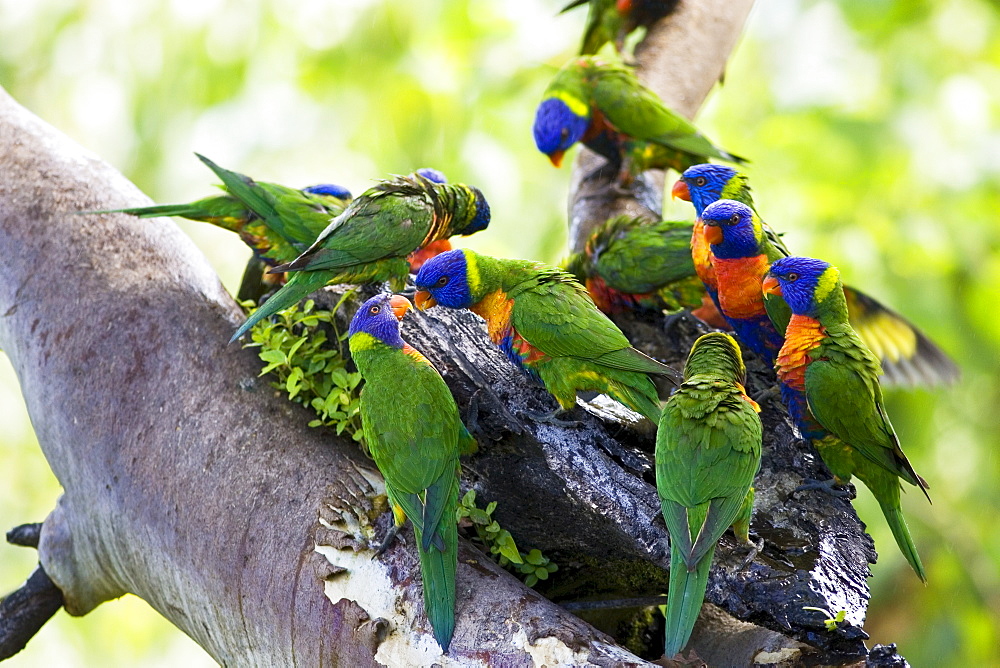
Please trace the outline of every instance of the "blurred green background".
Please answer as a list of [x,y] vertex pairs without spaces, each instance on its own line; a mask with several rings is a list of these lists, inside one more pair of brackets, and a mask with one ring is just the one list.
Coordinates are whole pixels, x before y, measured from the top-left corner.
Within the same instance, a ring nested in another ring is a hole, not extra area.
[[[964,377],[956,388],[890,394],[888,408],[912,463],[932,484],[933,507],[913,493],[904,498],[904,509],[930,576],[924,588],[897,551],[872,497],[861,487],[856,505],[883,551],[871,582],[874,594],[866,627],[874,642],[895,642],[914,665],[1000,665],[1000,535],[991,528],[1000,511],[1000,321],[994,313],[1000,293],[1000,18],[997,4],[979,0],[798,0],[758,3],[726,73],[725,85],[713,94],[698,121],[710,137],[753,160],[749,170],[760,210],[794,250],[826,258],[841,267],[846,279],[906,313],[960,362]],[[469,241],[484,252],[557,261],[565,245],[565,206],[569,169],[555,170],[532,146],[532,111],[548,79],[576,47],[585,12],[556,17],[561,0],[32,0],[0,0],[0,82],[18,101],[123,171],[157,202],[188,201],[211,193],[212,176],[191,154],[197,150],[229,168],[292,186],[336,181],[360,193],[372,179],[428,165],[481,187],[493,205],[493,226]],[[127,597],[76,620],[60,612],[10,666],[213,666],[207,655],[135,597]],[[8,361],[0,354],[0,529],[44,518],[60,491],[37,446]],[[195,223],[179,222],[205,251],[227,286],[235,291],[248,252],[235,236]],[[16,588],[36,562],[31,551],[0,544],[0,592]],[[667,213],[689,217],[688,206],[675,203]]]

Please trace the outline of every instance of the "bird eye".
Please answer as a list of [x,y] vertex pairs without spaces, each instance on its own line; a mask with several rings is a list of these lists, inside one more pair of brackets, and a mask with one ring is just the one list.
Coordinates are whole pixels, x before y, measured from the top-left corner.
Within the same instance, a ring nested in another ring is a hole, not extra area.
[[703,176],[700,176],[695,179],[695,182],[696,186],[702,186],[706,185],[707,181],[707,178]]
[[735,213],[731,216],[730,220],[731,224],[737,224],[740,220],[739,214],[735,214]]
[[374,315],[379,313],[381,309],[380,306],[374,305],[376,306],[371,306],[369,310],[370,314]]
[[564,127],[561,131],[560,134],[562,140],[566,140],[568,138],[569,134],[569,129]]
[[450,278],[446,275],[440,277],[436,283],[436,287],[443,287],[448,284],[449,279]]
[[786,276],[786,280],[790,282],[794,282],[794,281],[798,280],[799,276],[798,274],[793,272],[794,273],[790,273]]

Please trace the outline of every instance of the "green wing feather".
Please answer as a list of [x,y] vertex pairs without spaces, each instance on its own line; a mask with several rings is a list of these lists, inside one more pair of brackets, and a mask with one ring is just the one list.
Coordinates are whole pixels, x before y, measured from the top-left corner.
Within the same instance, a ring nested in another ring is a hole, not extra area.
[[854,448],[868,459],[912,484],[923,488],[922,482],[901,450],[897,436],[884,410],[882,395],[878,380],[879,370],[878,362],[853,333],[841,334],[827,332],[841,340],[836,347],[824,342],[817,351],[817,358],[808,365],[805,375],[805,389],[808,406],[813,415],[823,427]]
[[602,64],[596,68],[596,79],[593,91],[594,102],[611,124],[621,132],[635,139],[652,142],[699,156],[716,158],[739,163],[746,161],[716,146],[709,140],[689,121],[667,107],[656,94],[641,84],[634,73],[618,65]]
[[620,329],[596,307],[584,288],[567,273],[557,270],[542,270],[536,279],[526,281],[507,293],[514,299],[512,323],[516,331],[533,346],[551,357],[573,357],[596,362],[616,369],[677,376],[675,371],[634,349]]

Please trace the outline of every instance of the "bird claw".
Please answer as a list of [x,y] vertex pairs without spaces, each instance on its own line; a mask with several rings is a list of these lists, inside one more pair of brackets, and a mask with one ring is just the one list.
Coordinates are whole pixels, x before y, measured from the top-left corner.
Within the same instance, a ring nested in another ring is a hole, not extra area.
[[758,404],[762,404],[772,399],[780,399],[781,395],[781,391],[779,385],[773,385],[761,392],[752,399]]
[[527,417],[536,422],[544,424],[549,424],[564,427],[570,427],[579,426],[581,422],[574,420],[559,420],[556,416],[564,412],[561,408],[547,413],[537,413],[529,411],[524,411],[523,414]]
[[662,330],[667,336],[673,336],[674,332],[681,323],[685,323],[690,324],[698,333],[705,333],[711,330],[705,323],[693,315],[686,309],[682,309],[668,314],[664,318]]
[[758,536],[759,543],[755,543],[751,537],[745,546],[749,548],[749,552],[746,558],[741,563],[738,569],[740,571],[744,570],[764,548],[765,544],[763,537]]
[[822,481],[806,478],[805,481],[793,490],[792,494],[802,491],[820,491],[838,498],[854,498],[850,489],[835,489],[839,484],[836,479],[832,478]]
[[[376,548],[375,552],[372,556],[372,560],[385,553],[397,537],[400,529],[400,525],[393,524],[387,533],[380,545]],[[403,541],[402,537],[399,537],[399,541]]]

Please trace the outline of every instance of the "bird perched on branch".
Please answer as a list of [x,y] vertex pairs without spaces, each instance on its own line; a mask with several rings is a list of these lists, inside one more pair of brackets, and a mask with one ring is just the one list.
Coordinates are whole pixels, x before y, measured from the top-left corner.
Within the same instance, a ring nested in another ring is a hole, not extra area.
[[618,52],[622,51],[626,37],[641,26],[649,26],[673,11],[679,0],[573,0],[562,9],[560,14],[585,4],[589,4],[588,17],[580,52],[581,55],[596,54],[605,43],[613,41]]
[[477,188],[463,184],[437,184],[418,174],[382,181],[354,200],[342,214],[332,220],[310,247],[292,262],[273,268],[271,272],[295,272],[286,285],[263,304],[235,333],[232,340],[238,338],[258,321],[294,304],[307,295],[331,282],[360,284],[390,282],[394,289],[402,289],[409,270],[408,256],[415,251],[456,234],[469,235],[486,228],[490,221],[490,208],[485,198]]
[[743,385],[746,373],[738,346],[728,334],[715,332],[703,336],[694,342],[685,367],[683,382],[664,407],[657,432],[655,456],[657,489],[671,544],[670,578],[666,611],[665,656],[672,657],[686,645],[703,603],[710,568],[717,542],[729,526],[733,526],[737,538],[753,548],[751,559],[757,549],[748,537],[754,496],[753,480],[760,467],[762,447],[762,426],[758,416],[759,408],[746,394]]
[[800,257],[786,257],[772,264],[763,283],[764,292],[786,301],[792,313],[777,360],[778,375],[789,412],[812,442],[835,477],[834,482],[847,484],[853,475],[862,480],[875,496],[900,549],[920,579],[926,581],[925,571],[902,515],[900,500],[900,479],[918,487],[930,502],[927,483],[916,473],[904,454],[885,409],[879,379],[881,369],[877,358],[869,351],[848,322],[847,305],[838,270],[823,260]]
[[690,122],[667,107],[655,93],[641,84],[631,69],[593,56],[581,56],[573,59],[558,72],[546,90],[536,112],[533,131],[536,145],[558,168],[566,151],[578,141],[607,159],[614,169],[618,170],[621,183],[629,183],[639,172],[654,168],[683,170],[690,165],[714,158],[741,163],[744,159],[726,151],[711,142]]
[[566,270],[574,275],[587,289],[595,303],[604,313],[611,314],[638,309],[666,309],[671,311],[699,307],[704,289],[694,270],[690,251],[691,223],[684,221],[657,221],[642,217],[618,216],[607,220],[592,232],[582,252],[571,254],[563,263]]
[[[711,234],[728,258],[723,264],[727,266],[730,293],[737,295],[736,299],[758,301],[755,287],[763,278],[769,264],[791,254],[778,234],[756,215],[747,176],[725,165],[704,164],[688,168],[672,189],[674,196],[691,201],[698,217],[692,232],[692,255],[696,270],[717,303],[719,290],[714,248],[706,235]],[[887,384],[903,386],[928,386],[954,382],[958,376],[958,369],[954,362],[918,328],[901,315],[854,287],[844,286],[851,324],[882,363]],[[769,313],[780,337],[791,313],[781,300],[767,300]],[[772,332],[743,332],[741,337],[769,362],[773,362],[772,355],[762,353],[759,339],[775,337]],[[705,226],[705,209],[721,199],[729,199],[743,206],[728,205],[709,214],[718,230],[711,232]],[[769,329],[767,322],[759,319],[762,312],[758,303],[753,314],[737,316],[757,318],[765,329]],[[780,345],[773,342],[768,347],[775,352]],[[753,225],[760,227],[757,231],[750,230]],[[740,215],[742,223],[737,222],[736,214]]]
[[[393,510],[396,530],[408,519],[412,522],[420,562],[425,610],[439,645],[447,652],[455,624],[455,578],[457,563],[457,513],[459,488],[459,452],[473,440],[461,421],[455,401],[439,373],[423,355],[403,341],[399,332],[399,322],[411,306],[405,297],[380,294],[366,301],[353,316],[349,331],[349,344],[352,357],[365,380],[360,399],[360,412],[366,440],[372,456],[385,480],[386,492]],[[385,549],[395,534],[395,530],[386,538]]]
[[584,288],[569,274],[555,267],[532,261],[496,258],[479,254],[467,249],[456,249],[437,256],[423,266],[414,281],[418,290],[414,298],[417,308],[426,309],[438,304],[450,308],[467,308],[485,320],[490,338],[516,366],[543,385],[558,401],[560,408],[550,414],[531,417],[543,421],[554,421],[557,414],[574,408],[577,390],[604,393],[655,422],[660,414],[658,395],[649,374],[665,375],[676,380],[679,373],[634,349],[616,325],[597,309]]

